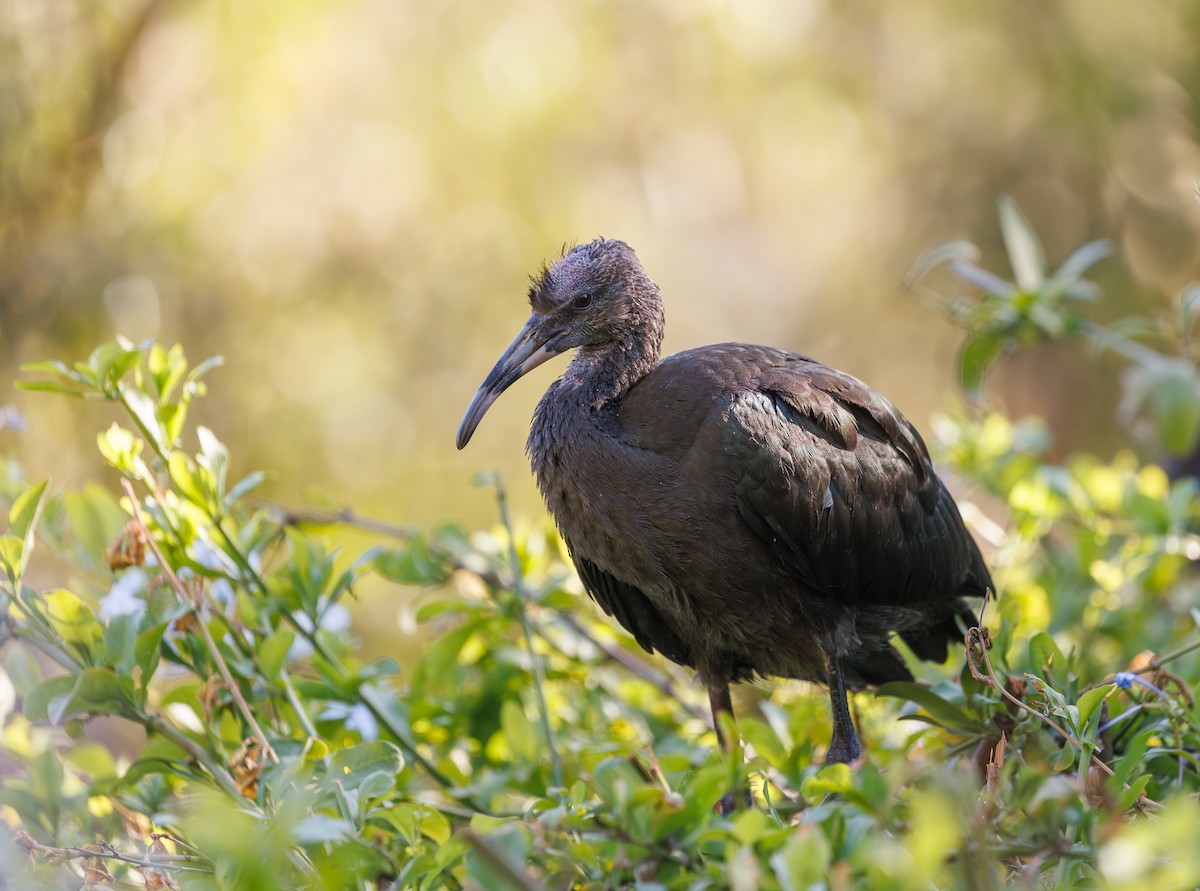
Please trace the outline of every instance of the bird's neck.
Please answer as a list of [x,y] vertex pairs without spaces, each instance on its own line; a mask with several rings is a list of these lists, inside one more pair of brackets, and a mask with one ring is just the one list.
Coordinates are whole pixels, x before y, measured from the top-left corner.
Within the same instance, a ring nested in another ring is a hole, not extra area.
[[595,411],[616,403],[625,393],[652,369],[659,358],[662,336],[662,324],[649,324],[628,330],[628,337],[615,344],[607,344],[601,349],[580,349],[573,358],[563,378],[563,383],[575,390],[575,400],[579,405]]

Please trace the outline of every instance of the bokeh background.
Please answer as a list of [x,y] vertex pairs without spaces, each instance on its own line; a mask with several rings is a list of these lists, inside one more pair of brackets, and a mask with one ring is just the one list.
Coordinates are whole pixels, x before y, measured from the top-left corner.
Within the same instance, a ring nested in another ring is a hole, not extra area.
[[[467,484],[477,469],[501,469],[519,514],[542,513],[521,449],[533,403],[563,364],[540,369],[500,400],[465,453],[452,448],[457,421],[478,384],[526,316],[527,276],[565,244],[603,235],[631,242],[667,297],[668,351],[725,339],[765,342],[809,353],[874,383],[924,429],[932,412],[954,401],[957,330],[906,296],[899,281],[922,250],[946,238],[967,238],[983,246],[983,265],[1007,275],[995,211],[997,195],[1013,195],[1040,234],[1052,265],[1085,240],[1111,237],[1117,250],[1094,271],[1105,293],[1101,316],[1167,312],[1182,286],[1200,277],[1200,212],[1193,185],[1200,176],[1200,5],[1192,0],[822,2],[818,0],[645,0],[485,3],[474,0],[7,0],[0,8],[0,398],[25,416],[25,430],[0,429],[0,451],[19,455],[28,476],[64,484],[99,472],[93,439],[105,411],[12,389],[21,361],[79,357],[113,335],[182,343],[193,362],[217,352],[226,357],[197,413],[231,446],[238,471],[275,470],[267,495],[287,504],[320,497],[399,524],[458,519],[471,528],[495,521],[491,495]],[[996,373],[990,397],[1048,419],[1061,449],[1118,447],[1113,370],[1053,346],[1012,359]]]

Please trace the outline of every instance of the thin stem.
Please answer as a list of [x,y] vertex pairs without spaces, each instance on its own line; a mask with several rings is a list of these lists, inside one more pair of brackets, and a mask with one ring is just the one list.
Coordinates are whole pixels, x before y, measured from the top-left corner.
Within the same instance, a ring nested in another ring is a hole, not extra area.
[[[655,670],[620,647],[611,645],[600,640],[590,633],[571,614],[555,613],[554,618],[557,623],[565,626],[572,632],[595,647],[609,659],[616,662],[680,704],[690,714],[709,725],[712,724],[711,713],[681,697],[669,675]],[[546,635],[542,634],[543,638],[553,643]]]
[[[609,659],[618,663],[675,700],[693,716],[711,725],[711,716],[706,710],[687,701],[678,693],[669,674],[659,671],[639,660],[620,647],[611,645],[598,639],[569,614],[550,610],[555,623],[562,625],[602,653]],[[408,528],[361,516],[349,509],[334,512],[310,512],[295,510],[284,511],[280,522],[285,525],[300,525],[306,523],[325,525],[343,524],[368,532],[410,543],[418,537],[417,533]],[[455,569],[472,575],[481,580],[490,591],[504,590],[508,585],[500,576],[491,571],[470,566],[452,550],[434,541],[425,543],[431,553]],[[539,630],[535,620],[534,627],[541,637],[561,652],[563,648]],[[548,611],[537,604],[529,604],[535,612]]]
[[498,507],[502,523],[507,533],[509,558],[513,574],[513,588],[517,596],[518,611],[524,640],[531,662],[542,727],[550,753],[554,784],[560,788],[563,784],[563,769],[549,717],[549,712],[544,690],[545,681],[542,663],[535,651],[530,623],[526,610],[526,604],[529,599],[515,543],[515,535],[509,514],[506,493],[501,476],[496,472],[494,479]]
[[275,764],[279,764],[280,760],[243,696],[215,642],[207,626],[200,596],[190,594],[167,561],[145,525],[136,496],[128,480],[122,480],[122,484],[131,503],[135,519],[142,526],[146,541],[172,586],[184,601],[193,603],[199,612],[197,626],[225,684],[239,711],[257,739],[267,757]]
[[184,750],[193,760],[202,765],[216,783],[237,801],[249,806],[253,804],[244,795],[233,776],[204,749],[162,717],[151,712],[137,716],[137,720],[148,730],[159,734]]
[[[82,667],[62,649],[42,638],[27,632],[19,626],[14,626],[9,629],[12,638],[24,640],[62,667],[70,671],[79,671]],[[0,643],[4,642],[0,638]]]
[[80,846],[52,846],[39,843],[22,830],[18,830],[15,839],[17,846],[24,850],[48,855],[57,859],[72,859],[94,857],[114,860],[133,865],[143,869],[157,869],[178,872],[193,872],[213,875],[213,868],[207,867],[186,866],[187,863],[194,863],[201,858],[188,854],[174,855],[166,854],[135,856],[121,853],[108,843],[102,843],[86,847]]
[[488,840],[467,828],[459,834],[489,866],[493,870],[503,876],[508,883],[522,891],[541,891],[545,886],[530,879],[507,857],[493,846]]
[[[1059,733],[1065,740],[1082,753],[1085,751],[1081,742],[1047,715],[1030,706],[1010,693],[996,675],[988,654],[990,642],[986,629],[975,627],[968,630],[965,640],[968,666],[975,679],[997,689],[1004,698],[1023,710],[1036,717]],[[1114,771],[1095,754],[1091,752],[1089,761],[1111,777],[1115,776]],[[1138,803],[1153,810],[1161,808],[1160,804],[1142,793]],[[986,674],[979,672],[973,653],[977,646],[986,668]],[[1122,783],[1123,789],[1130,789],[1128,783]]]
[[311,718],[299,698],[286,667],[280,667],[280,677],[288,701],[299,720],[305,732],[309,737],[319,739],[320,735],[314,725]]

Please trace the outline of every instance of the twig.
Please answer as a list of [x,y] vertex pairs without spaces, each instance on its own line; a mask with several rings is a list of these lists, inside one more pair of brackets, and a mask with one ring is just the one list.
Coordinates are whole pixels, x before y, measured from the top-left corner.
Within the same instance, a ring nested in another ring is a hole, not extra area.
[[[677,691],[670,675],[658,671],[631,655],[622,648],[605,643],[597,638],[568,613],[550,611],[556,623],[564,625],[573,633],[601,652],[609,659],[618,663],[675,700],[692,715],[711,726],[711,713],[688,702]],[[368,532],[410,543],[418,538],[418,533],[409,528],[361,516],[349,509],[328,512],[292,510],[283,511],[280,523],[294,526],[306,523],[325,525],[343,524]],[[491,590],[504,590],[510,585],[495,572],[470,566],[451,549],[434,542],[425,542],[430,552],[456,570],[468,573],[479,579]],[[539,630],[540,636],[561,651],[561,647]],[[536,613],[546,610],[538,604],[530,604]]]
[[712,727],[712,716],[710,711],[696,706],[679,695],[672,679],[668,674],[654,670],[619,646],[613,646],[598,639],[587,630],[571,614],[555,613],[555,620],[566,626],[574,633],[602,652],[609,659],[616,662],[676,701],[692,715]]
[[[127,863],[143,869],[160,869],[181,872],[193,872],[213,875],[212,867],[200,867],[184,865],[208,859],[202,855],[184,854],[171,854],[134,856],[119,852],[110,843],[104,842],[87,846],[53,846],[39,843],[23,830],[18,830],[14,833],[16,845],[21,849],[67,860],[90,857],[98,857]],[[155,835],[175,841],[174,837],[164,834]]]
[[136,521],[141,525],[146,541],[171,585],[185,602],[191,602],[201,614],[197,626],[225,684],[239,711],[257,739],[267,757],[275,764],[279,764],[280,760],[243,696],[215,642],[204,620],[200,593],[191,594],[168,563],[151,535],[142,517],[138,501],[132,486],[128,480],[122,480],[122,485],[130,502]]
[[[1059,733],[1065,740],[1082,753],[1086,753],[1082,743],[1050,717],[1034,708],[1011,694],[997,676],[988,656],[990,641],[987,629],[976,626],[968,630],[964,640],[968,665],[973,677],[977,680],[997,689],[1003,697],[1023,710],[1036,717]],[[1115,772],[1094,753],[1088,753],[1091,762],[1110,777],[1115,777]],[[1142,793],[1138,803],[1143,806],[1155,810],[1162,808],[1160,804]],[[973,653],[977,647],[987,670],[986,674],[979,672]],[[1130,789],[1128,783],[1122,783],[1123,789]]]
[[556,744],[544,690],[545,680],[543,666],[534,649],[532,632],[526,610],[529,599],[516,548],[514,531],[509,514],[506,493],[500,474],[496,472],[493,476],[497,503],[502,523],[507,533],[509,558],[513,575],[513,588],[516,595],[523,637],[531,662],[542,727],[550,753],[552,772],[555,786],[563,787],[563,768]]
[[225,791],[240,802],[246,802],[245,797],[232,775],[200,746],[159,715],[149,713],[137,719],[147,730],[152,730],[169,740],[189,754],[197,763],[203,765],[215,782]]
[[532,880],[485,838],[466,828],[458,836],[466,841],[493,871],[497,872],[511,885],[523,891],[544,891],[545,886]]

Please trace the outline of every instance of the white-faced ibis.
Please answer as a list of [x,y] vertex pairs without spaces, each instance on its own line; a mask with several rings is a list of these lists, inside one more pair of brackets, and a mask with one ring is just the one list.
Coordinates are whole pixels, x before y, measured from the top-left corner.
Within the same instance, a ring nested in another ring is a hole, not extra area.
[[732,713],[729,684],[759,675],[823,682],[830,688],[833,732],[826,762],[852,762],[861,752],[846,700],[846,690],[913,677],[889,639],[898,635],[919,658],[944,662],[949,641],[963,639],[955,619],[975,623],[963,596],[982,596],[991,586],[989,571],[915,429],[885,398],[859,380],[804,356],[768,347],[731,343],[695,348],[658,361],[665,317],[659,290],[625,242],[601,239],[572,249],[534,279],[529,294],[533,314],[475,394],[458,431],[457,446],[463,449],[493,401],[522,375],[559,353],[577,350],[564,375],[549,387],[535,411],[527,448],[537,480],[589,594],[647,649],[696,670],[707,688],[721,745],[720,712]]

